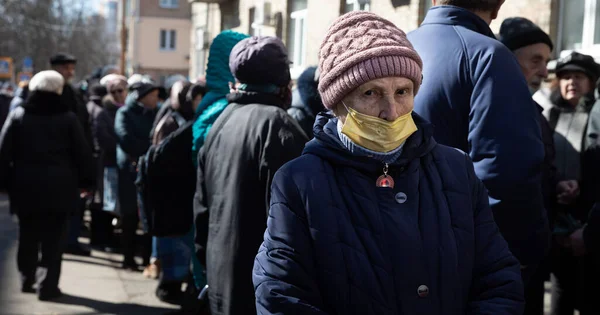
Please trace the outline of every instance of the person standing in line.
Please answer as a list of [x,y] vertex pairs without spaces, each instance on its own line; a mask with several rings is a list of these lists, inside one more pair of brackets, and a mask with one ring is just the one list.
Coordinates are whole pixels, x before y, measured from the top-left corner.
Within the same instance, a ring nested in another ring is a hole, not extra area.
[[251,276],[254,258],[261,244],[267,221],[273,175],[284,164],[300,155],[308,139],[295,120],[287,114],[291,101],[291,81],[287,51],[280,39],[273,37],[252,37],[240,41],[231,51],[229,67],[237,82],[227,97],[229,105],[213,125],[199,154],[197,190],[194,205],[197,244],[206,260],[206,274],[209,287],[208,296],[212,315],[257,314]]
[[533,96],[544,108],[544,114],[554,132],[554,139],[556,146],[556,164],[560,178],[577,181],[581,191],[579,195],[559,195],[557,217],[554,232],[556,240],[552,254],[552,308],[551,313],[559,315],[572,314],[576,308],[583,315],[600,313],[600,307],[596,300],[600,291],[596,285],[600,280],[599,258],[593,253],[580,252],[573,245],[573,239],[583,237],[581,225],[586,223],[593,205],[599,201],[600,181],[597,164],[600,159],[598,152],[598,139],[600,131],[600,107],[595,105],[596,101],[594,93],[597,81],[600,76],[600,67],[591,56],[574,52],[558,60],[556,71],[557,78],[550,89],[549,99],[544,98],[546,90],[541,90]]
[[525,283],[546,255],[550,247],[550,232],[545,208],[543,203],[541,175],[544,156],[544,146],[542,142],[538,110],[533,101],[520,68],[512,52],[496,39],[488,24],[497,17],[504,0],[433,0],[434,7],[429,10],[425,19],[418,29],[408,34],[409,39],[423,60],[423,92],[415,97],[415,111],[435,126],[434,137],[438,142],[467,152],[474,163],[477,176],[482,180],[489,193],[489,201],[499,228],[513,253],[521,263]]
[[474,172],[474,167],[467,154],[459,150],[435,143],[433,125],[413,112],[414,96],[426,92],[421,85],[423,63],[403,32],[390,21],[372,13],[356,11],[339,17],[330,27],[321,45],[319,90],[325,106],[332,111],[319,114],[314,128],[315,138],[307,144],[302,156],[285,165],[275,174],[264,241],[255,260],[253,272],[257,308],[260,314],[355,314],[426,315],[467,314],[522,315],[524,303],[519,263],[512,254],[495,224],[485,188]]
[[[61,100],[78,118],[82,126],[84,134],[89,146],[92,147],[93,143],[89,115],[84,101],[82,97],[75,88],[71,84],[75,76],[77,60],[74,56],[64,53],[58,53],[50,58],[50,64],[52,69],[58,72],[63,76],[64,82],[63,92],[61,95]],[[69,231],[68,243],[66,252],[70,254],[85,256],[90,256],[90,250],[79,243],[78,239],[83,223],[83,214],[85,206],[85,199],[81,198],[80,203],[80,207],[71,220],[71,225]]]
[[17,211],[20,229],[17,261],[22,281],[22,293],[36,292],[33,287],[36,282],[39,300],[50,300],[60,297],[62,293],[58,287],[61,269],[62,255],[66,245],[70,216],[78,209],[80,188],[88,188],[94,185],[94,171],[92,155],[81,126],[76,117],[61,99],[64,83],[64,79],[57,71],[41,71],[31,79],[29,86],[30,94],[25,103],[12,112],[2,130],[0,137],[0,185],[8,191]]
[[136,245],[136,233],[139,221],[138,196],[135,184],[137,176],[137,165],[139,157],[146,153],[150,145],[150,133],[157,109],[159,88],[153,84],[141,81],[129,86],[130,93],[126,99],[126,104],[117,111],[114,128],[117,139],[118,190],[119,205],[121,214],[122,232],[121,246],[124,257],[123,268],[138,271],[138,264],[134,261]]
[[292,105],[288,112],[299,124],[307,135],[309,139],[313,139],[313,127],[317,114],[325,109],[318,91],[319,76],[318,74],[317,67],[309,67],[301,74],[297,81],[296,89],[293,90]]
[[[507,46],[515,55],[527,82],[532,95],[540,89],[542,83],[548,76],[547,64],[550,60],[553,44],[549,36],[532,22],[524,18],[518,17],[504,20],[501,26],[499,40]],[[559,181],[559,177],[555,163],[556,151],[553,137],[554,131],[542,113],[544,108],[537,104],[545,153],[542,175],[542,182],[544,201],[551,228],[552,229],[556,216],[558,195],[565,196],[561,198],[574,198],[578,192],[578,182],[571,180]],[[544,315],[544,309],[545,281],[549,278],[551,261],[551,257],[546,257],[542,264],[538,267],[526,287],[525,295],[526,299],[526,306],[525,315]]]
[[99,184],[102,188],[101,201],[102,208],[94,213],[92,220],[92,234],[94,238],[94,243],[96,247],[107,252],[114,252],[118,246],[113,234],[112,223],[113,219],[119,214],[118,203],[118,181],[116,157],[116,146],[117,140],[114,128],[114,123],[117,111],[120,108],[124,105],[127,94],[127,77],[111,74],[104,77],[100,80],[108,93],[102,100],[102,108],[98,111],[96,120],[92,127],[93,134],[101,151],[100,162],[100,179]]

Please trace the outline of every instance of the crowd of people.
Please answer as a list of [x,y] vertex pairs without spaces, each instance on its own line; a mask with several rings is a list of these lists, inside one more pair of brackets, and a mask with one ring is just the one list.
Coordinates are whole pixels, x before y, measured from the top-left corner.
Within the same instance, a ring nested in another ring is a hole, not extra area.
[[89,249],[78,243],[85,209],[91,212],[90,243],[93,249],[123,254],[122,267],[159,280],[156,295],[165,302],[182,305],[182,314],[544,314],[545,282],[552,281],[551,315],[600,314],[599,292],[600,190],[600,138],[599,64],[592,57],[575,52],[558,60],[552,79],[547,68],[554,46],[549,36],[531,21],[517,17],[504,20],[497,38],[488,26],[498,15],[504,0],[435,0],[420,28],[407,34],[385,18],[363,11],[347,13],[333,22],[321,44],[318,67],[309,67],[295,82],[291,79],[287,49],[279,38],[224,31],[212,40],[205,77],[192,82],[181,76],[171,76],[162,87],[146,75],[122,76],[114,66],[103,66],[81,83],[72,85],[77,59],[63,52],[50,58],[51,70],[39,72],[15,91],[3,85],[0,95],[0,188],[10,196],[10,209],[19,219],[18,265],[23,292],[37,292],[40,300],[54,300],[62,295],[58,287],[62,252],[89,256]]

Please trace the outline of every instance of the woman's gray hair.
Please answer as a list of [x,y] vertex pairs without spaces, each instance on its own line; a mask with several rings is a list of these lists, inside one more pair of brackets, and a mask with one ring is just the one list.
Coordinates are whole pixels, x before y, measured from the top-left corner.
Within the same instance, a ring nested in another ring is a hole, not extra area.
[[39,91],[55,93],[61,96],[63,89],[64,83],[64,79],[61,74],[56,71],[52,70],[45,70],[47,71],[42,71],[33,76],[33,78],[29,82],[29,92]]

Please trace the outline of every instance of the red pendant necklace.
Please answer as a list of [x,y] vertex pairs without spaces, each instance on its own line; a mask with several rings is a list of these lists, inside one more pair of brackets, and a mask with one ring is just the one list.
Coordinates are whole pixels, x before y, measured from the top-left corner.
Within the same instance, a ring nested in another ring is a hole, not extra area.
[[394,188],[394,179],[389,175],[388,174],[389,168],[387,163],[386,163],[383,169],[384,174],[379,177],[376,182],[376,186],[379,187],[390,188]]

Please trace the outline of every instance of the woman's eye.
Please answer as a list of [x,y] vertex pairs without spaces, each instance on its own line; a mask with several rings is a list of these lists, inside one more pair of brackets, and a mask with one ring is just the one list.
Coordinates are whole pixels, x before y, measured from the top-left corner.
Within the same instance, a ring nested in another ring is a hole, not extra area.
[[374,91],[373,90],[369,90],[365,92],[364,95],[369,96],[370,96],[374,95]]
[[397,93],[399,95],[404,95],[408,93],[408,89],[400,89],[402,90],[398,90]]

